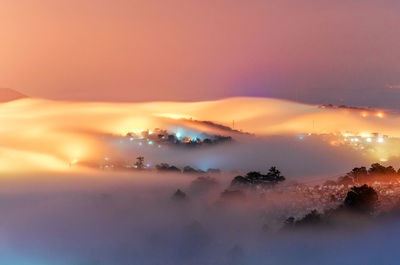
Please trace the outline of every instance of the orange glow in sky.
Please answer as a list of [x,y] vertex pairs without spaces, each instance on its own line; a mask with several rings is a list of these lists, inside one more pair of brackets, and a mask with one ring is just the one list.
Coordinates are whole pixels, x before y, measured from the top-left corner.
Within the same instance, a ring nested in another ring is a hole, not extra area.
[[[253,96],[276,97],[317,104],[329,103],[373,106],[385,103],[397,106],[398,96],[376,92],[386,88],[386,83],[400,84],[398,73],[400,66],[400,51],[399,47],[400,1],[336,1],[304,0],[236,1],[139,1],[112,1],[81,0],[59,1],[37,0],[1,0],[0,5],[0,87],[9,87],[33,97],[82,101],[143,101],[188,100],[192,101],[207,100],[237,96]],[[346,95],[345,102],[338,101],[338,95]]]

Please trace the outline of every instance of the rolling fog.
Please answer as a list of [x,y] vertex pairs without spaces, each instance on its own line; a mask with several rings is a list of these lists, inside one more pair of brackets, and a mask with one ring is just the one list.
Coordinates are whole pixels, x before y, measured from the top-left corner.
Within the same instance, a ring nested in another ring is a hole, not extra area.
[[[342,174],[355,166],[369,164],[381,160],[398,168],[399,148],[386,148],[384,158],[379,151],[364,154],[342,146],[332,146],[320,139],[320,135],[351,133],[358,134],[375,132],[397,139],[400,135],[398,114],[389,111],[338,109],[325,109],[315,106],[274,99],[246,98],[232,98],[218,101],[184,103],[168,102],[133,103],[113,103],[61,102],[36,99],[24,99],[0,104],[0,123],[7,125],[0,128],[0,173],[23,175],[34,172],[54,172],[63,173],[71,171],[70,164],[77,162],[73,170],[81,172],[86,169],[78,167],[88,162],[100,163],[105,157],[132,162],[138,155],[143,155],[153,166],[157,163],[164,162],[180,166],[191,165],[202,169],[211,168],[219,168],[229,171],[261,170],[275,164],[288,176],[327,176]],[[152,150],[146,147],[140,147],[128,142],[120,143],[126,133],[144,130],[153,130],[157,128],[166,129],[171,133],[182,132],[194,132],[233,136],[234,144],[196,150],[185,151],[166,148]],[[231,126],[234,119],[235,129],[250,133],[249,135],[230,131],[195,121],[212,121],[217,124]],[[298,134],[311,133],[315,136],[299,142]]]
[[152,166],[165,162],[182,168],[187,165],[206,171],[210,168],[218,168],[226,172],[234,172],[243,173],[254,170],[265,171],[271,166],[276,166],[290,179],[307,180],[311,177],[318,179],[337,176],[346,172],[356,165],[370,164],[376,160],[363,156],[352,148],[344,146],[334,148],[317,136],[302,140],[298,139],[297,135],[283,135],[281,136],[260,137],[246,136],[234,136],[234,142],[209,147],[193,148],[182,148],[164,147],[160,149],[144,145],[140,147],[126,139],[121,143],[119,137],[110,141],[107,153],[108,157],[126,161],[132,165],[138,155],[144,156],[146,162]]
[[[369,223],[356,224],[349,230],[341,229],[322,231],[318,229],[290,233],[281,230],[283,222],[288,216],[302,217],[308,210],[306,205],[289,206],[292,199],[274,193],[263,199],[249,193],[244,199],[230,201],[222,200],[219,195],[227,186],[233,175],[217,175],[218,184],[207,189],[192,182],[197,176],[180,174],[140,173],[117,174],[110,172],[99,174],[30,176],[22,179],[3,178],[0,182],[0,264],[32,264],[36,265],[83,264],[243,264],[393,264],[399,257],[396,241],[400,233],[397,217],[389,222],[373,224]],[[188,194],[189,200],[178,201],[170,198],[178,187]]]
[[[400,227],[396,224],[397,216],[384,223],[355,222],[351,230],[319,231],[308,231],[304,234],[281,232],[282,224],[290,216],[300,218],[314,208],[323,209],[318,205],[293,204],[295,198],[274,191],[263,197],[257,193],[247,194],[245,198],[233,201],[221,199],[220,195],[228,186],[233,177],[251,170],[265,171],[271,166],[277,166],[289,183],[295,181],[309,183],[337,177],[357,166],[368,165],[379,160],[384,150],[387,159],[385,163],[399,167],[398,146],[381,144],[376,154],[360,151],[345,145],[335,146],[325,140],[323,134],[377,132],[395,138],[400,136],[397,113],[386,112],[378,117],[374,109],[364,114],[358,110],[326,109],[274,99],[234,98],[218,101],[190,103],[161,102],[128,104],[106,103],[74,103],[27,99],[0,104],[0,123],[7,124],[0,129],[0,264],[32,265],[169,264],[308,264],[391,264],[399,258],[395,242],[400,233]],[[155,128],[165,129],[172,133],[209,134],[232,136],[232,143],[195,148],[140,146],[128,140],[125,134]],[[164,162],[181,167],[189,165],[199,169],[220,168],[224,173],[211,176],[219,183],[206,188],[193,182],[197,176],[180,174],[159,174],[154,169],[155,165]],[[103,163],[105,158],[132,165],[137,156],[143,156],[150,169],[146,172],[133,170],[122,172],[85,166],[90,162],[96,165]],[[179,188],[187,194],[189,200],[181,201],[172,200],[171,196]],[[228,127],[233,123],[240,133],[196,121],[211,121]],[[299,139],[299,134],[310,133],[310,137]]]

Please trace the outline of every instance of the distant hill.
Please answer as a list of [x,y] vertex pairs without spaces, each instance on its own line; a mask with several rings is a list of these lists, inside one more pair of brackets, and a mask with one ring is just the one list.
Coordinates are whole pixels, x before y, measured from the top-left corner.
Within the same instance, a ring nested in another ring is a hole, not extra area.
[[6,102],[23,98],[26,98],[27,96],[15,90],[7,88],[0,88],[0,102]]

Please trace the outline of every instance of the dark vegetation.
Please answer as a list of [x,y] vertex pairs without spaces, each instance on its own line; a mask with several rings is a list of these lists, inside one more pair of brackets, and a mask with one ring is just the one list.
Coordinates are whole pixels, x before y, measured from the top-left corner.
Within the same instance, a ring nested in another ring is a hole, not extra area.
[[180,170],[178,167],[171,165],[171,166],[167,163],[161,163],[156,165],[156,169],[159,171],[172,172],[181,172],[181,168]]
[[[348,190],[345,198],[341,200],[340,204],[334,208],[328,208],[321,212],[314,209],[300,218],[296,218],[291,216],[285,220],[283,227],[284,230],[302,228],[333,228],[337,226],[344,226],[354,224],[354,220],[369,220],[372,216],[376,217],[376,211],[378,204],[378,194],[373,187],[365,184],[354,185]],[[280,183],[286,179],[276,167],[271,167],[266,174],[253,171],[249,172],[244,176],[236,176],[231,182],[229,188],[220,193],[221,202],[241,202],[245,201],[248,195],[259,189],[269,189]],[[364,167],[355,168],[344,176],[338,179],[342,181],[344,180],[350,185],[367,181],[376,181],[376,179],[389,179],[400,174],[390,166],[386,167],[376,163],[368,169]],[[219,185],[216,179],[208,176],[200,176],[191,183],[189,187],[190,194],[194,195],[199,194],[207,194],[210,190],[214,189],[218,190]],[[187,195],[178,189],[172,197],[176,200],[181,201],[187,199]],[[342,182],[331,181],[335,185]],[[189,172],[193,170],[185,170]]]
[[[216,189],[219,188],[219,184],[217,180],[214,178],[207,176],[199,176],[194,180],[190,183],[188,191],[190,196],[199,196],[204,195],[211,191]],[[172,199],[176,201],[182,201],[187,200],[189,196],[184,192],[180,189],[177,189],[172,195]]]
[[142,156],[140,156],[135,159],[137,160],[134,165],[136,169],[137,169],[141,170],[145,168],[144,161],[144,157]]
[[320,213],[316,210],[314,210],[297,220],[293,217],[289,217],[284,223],[284,229],[292,228],[311,227],[328,226],[332,227],[337,219],[352,216],[360,216],[367,217],[372,215],[378,202],[378,195],[374,189],[365,184],[361,186],[354,186],[348,193],[343,203],[336,208],[329,210],[324,213]]
[[378,201],[378,195],[374,189],[368,185],[364,184],[364,185],[358,187],[356,186],[352,187],[350,191],[348,192],[344,202],[343,207],[348,210],[362,214],[372,214],[375,206]]
[[231,188],[252,187],[257,187],[261,186],[264,187],[269,186],[273,186],[285,180],[285,177],[281,175],[281,173],[277,168],[273,166],[269,170],[266,174],[262,174],[259,172],[253,171],[249,172],[244,176],[237,176],[232,180],[231,184]]
[[191,167],[192,166],[186,166],[182,169],[178,167],[173,165],[169,165],[168,163],[161,163],[156,165],[156,169],[160,172],[176,172],[188,174],[199,174],[208,173],[213,174],[220,173],[220,170],[218,169],[211,168],[206,171],[205,171]]
[[347,109],[352,110],[369,111],[376,111],[376,110],[370,107],[366,108],[358,107],[343,105],[339,105],[339,106],[331,104],[323,104],[318,106],[319,108],[334,109]]
[[177,189],[175,193],[172,195],[172,199],[176,201],[186,201],[188,198],[186,194],[187,193],[185,193],[179,189]]
[[192,181],[192,182],[189,187],[189,189],[192,194],[199,195],[208,194],[206,193],[213,190],[217,190],[215,189],[219,188],[219,184],[217,180],[214,178],[207,176],[201,176]]
[[205,172],[201,170],[197,170],[190,166],[185,166],[183,169],[183,173],[190,173],[188,174],[197,173],[203,173]]
[[325,182],[325,185],[353,185],[370,184],[374,182],[374,181],[389,182],[395,179],[400,177],[400,168],[397,172],[391,165],[386,167],[377,163],[373,163],[368,170],[365,166],[354,168],[343,176],[339,177],[336,181],[328,180],[330,181]]

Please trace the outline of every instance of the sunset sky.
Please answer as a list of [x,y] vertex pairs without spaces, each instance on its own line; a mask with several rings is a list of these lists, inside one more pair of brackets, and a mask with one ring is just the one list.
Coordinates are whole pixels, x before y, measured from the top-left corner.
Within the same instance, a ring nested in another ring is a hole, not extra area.
[[65,100],[92,101],[205,100],[236,96],[256,96],[285,98],[310,103],[325,103],[388,107],[397,107],[400,95],[400,1],[390,0],[340,1],[313,0],[231,1],[119,1],[73,0],[69,1],[33,0],[1,0],[0,5],[0,87],[10,87],[31,96]]

